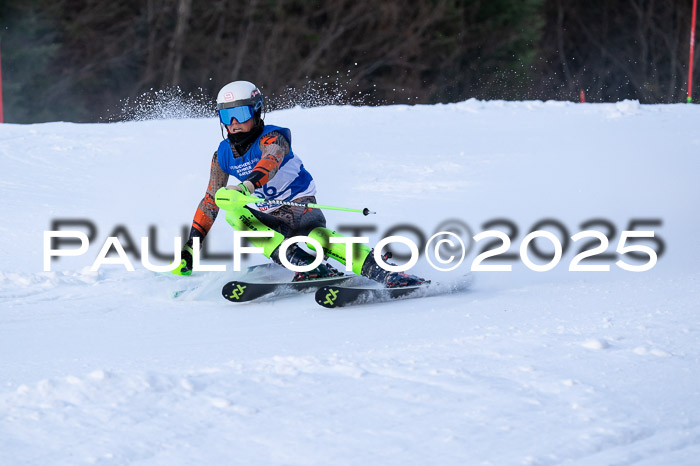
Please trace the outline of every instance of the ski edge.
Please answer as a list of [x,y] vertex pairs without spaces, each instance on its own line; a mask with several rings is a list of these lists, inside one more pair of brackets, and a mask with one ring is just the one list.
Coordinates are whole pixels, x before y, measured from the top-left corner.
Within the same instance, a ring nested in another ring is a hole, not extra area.
[[469,290],[473,283],[473,274],[466,274],[460,279],[447,282],[429,282],[424,284],[406,287],[385,288],[369,287],[342,286],[329,285],[316,289],[315,300],[317,304],[330,309],[350,306],[424,297],[445,295]]
[[342,276],[338,277],[326,278],[296,282],[249,282],[241,280],[235,280],[228,282],[221,289],[222,297],[228,301],[235,303],[241,303],[254,301],[271,295],[280,291],[280,297],[292,295],[322,286],[342,283],[354,277],[351,276]]
[[407,298],[418,291],[427,289],[428,285],[420,285],[407,287],[387,288],[353,287],[334,286],[324,286],[316,290],[315,297],[317,304],[330,309],[355,305],[388,301],[396,299]]

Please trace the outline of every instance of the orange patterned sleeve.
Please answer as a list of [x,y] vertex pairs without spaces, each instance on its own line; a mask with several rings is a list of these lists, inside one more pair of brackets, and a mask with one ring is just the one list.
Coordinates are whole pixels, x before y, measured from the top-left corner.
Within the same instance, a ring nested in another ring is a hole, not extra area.
[[226,185],[229,175],[220,168],[218,161],[217,153],[215,151],[211,164],[209,183],[204,197],[200,202],[194,216],[190,232],[189,241],[196,236],[203,239],[207,235],[213,224],[217,216],[219,209],[214,200],[214,195],[218,189]]
[[278,131],[272,131],[260,139],[260,147],[262,151],[261,159],[255,166],[246,180],[252,182],[255,188],[259,188],[265,184],[275,176],[279,169],[283,160],[290,153],[290,145],[286,138]]

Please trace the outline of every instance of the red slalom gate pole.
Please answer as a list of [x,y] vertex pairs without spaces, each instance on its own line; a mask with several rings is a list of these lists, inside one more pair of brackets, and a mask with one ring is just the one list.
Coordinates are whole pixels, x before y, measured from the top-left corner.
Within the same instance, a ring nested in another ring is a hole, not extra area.
[[[0,53],[0,123],[4,122],[3,111],[3,107],[2,88],[2,68],[1,51]],[[0,41],[0,51],[1,49],[1,39]]]
[[695,37],[696,13],[697,9],[697,0],[693,0],[691,27],[690,41],[689,64],[688,91],[687,103],[692,103],[692,88],[693,66],[694,53]]

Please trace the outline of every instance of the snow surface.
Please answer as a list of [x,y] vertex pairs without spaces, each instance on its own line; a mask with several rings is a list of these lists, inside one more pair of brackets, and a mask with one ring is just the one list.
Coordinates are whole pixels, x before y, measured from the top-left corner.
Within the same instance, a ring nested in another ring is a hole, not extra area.
[[[622,256],[606,261],[611,272],[568,272],[568,264],[581,246],[571,244],[556,269],[538,274],[513,258],[513,272],[475,272],[473,288],[466,293],[333,310],[320,308],[307,293],[282,300],[235,305],[220,298],[218,287],[234,273],[204,273],[186,279],[149,272],[134,258],[135,273],[119,265],[104,265],[97,273],[88,270],[110,232],[122,224],[136,243],[155,225],[159,251],[172,251],[172,240],[190,220],[207,184],[211,156],[221,137],[215,119],[83,124],[0,125],[0,232],[4,247],[0,249],[0,465],[150,464],[400,465],[451,464],[691,465],[700,459],[699,293],[700,109],[697,105],[577,104],[558,102],[485,102],[470,100],[456,105],[298,108],[268,114],[266,122],[292,128],[294,148],[317,181],[319,203],[376,210],[374,217],[327,211],[328,226],[377,226],[368,236],[374,244],[396,225],[413,224],[429,237],[446,219],[461,219],[477,235],[491,219],[509,219],[520,229],[509,252],[517,253],[521,239],[540,219],[557,219],[573,236],[589,219],[607,219],[616,229],[607,252],[612,252],[631,219],[660,219],[663,224],[652,228],[667,246],[656,266],[646,273],[625,272],[613,263]],[[54,260],[51,272],[43,272],[43,233],[54,219],[90,219],[98,229],[87,255]],[[232,234],[222,215],[207,240],[211,252],[231,251]],[[432,270],[423,258],[413,271],[438,281],[448,275]],[[482,243],[477,245],[454,274],[467,272]],[[196,285],[200,288],[174,300],[170,292]]]

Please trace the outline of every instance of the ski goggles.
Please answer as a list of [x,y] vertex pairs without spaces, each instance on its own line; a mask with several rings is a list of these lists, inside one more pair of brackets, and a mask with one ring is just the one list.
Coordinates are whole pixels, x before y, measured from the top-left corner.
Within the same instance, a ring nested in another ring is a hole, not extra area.
[[217,107],[219,117],[222,124],[226,125],[230,125],[234,117],[238,123],[243,123],[251,119],[254,115],[256,111],[261,110],[263,104],[262,97],[258,96],[257,97],[238,101],[218,104]]
[[253,106],[249,105],[247,106],[241,106],[229,108],[223,108],[218,110],[220,120],[224,125],[228,125],[232,124],[234,117],[239,124],[243,123],[249,120],[253,117],[254,113]]

